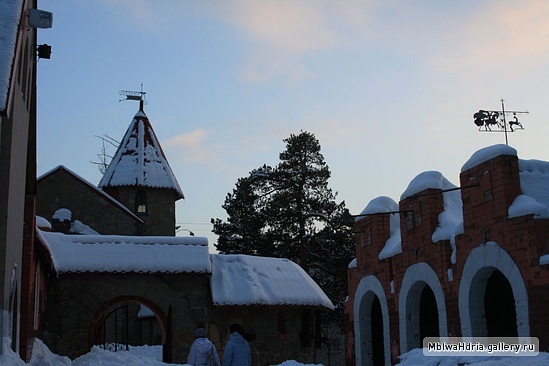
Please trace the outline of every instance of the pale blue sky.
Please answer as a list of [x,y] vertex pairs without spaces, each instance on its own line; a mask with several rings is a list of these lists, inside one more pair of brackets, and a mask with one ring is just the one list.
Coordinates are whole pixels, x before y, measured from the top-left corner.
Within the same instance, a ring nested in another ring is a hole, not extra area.
[[136,102],[119,102],[118,90],[139,90],[141,83],[147,93],[145,109],[187,199],[177,204],[177,223],[212,241],[210,217],[226,218],[221,206],[238,179],[264,163],[274,166],[285,147],[282,140],[303,130],[315,133],[332,173],[330,187],[339,193],[338,200],[345,200],[352,213],[357,214],[374,198],[385,194],[397,201],[411,180],[422,171],[437,170],[457,186],[460,168],[478,148],[505,142],[501,133],[479,133],[471,118],[478,109],[500,109],[500,99],[504,97],[507,109],[530,111],[522,120],[526,129],[509,135],[510,144],[518,150],[519,158],[549,160],[546,142],[549,132],[547,104],[549,77],[549,2],[542,0],[474,1],[411,1],[237,0],[231,1],[127,0],[65,1],[41,0],[38,8],[54,12],[54,28],[39,31],[39,42],[52,45],[52,58],[38,62],[38,175],[62,164],[96,185],[101,174],[89,161],[96,160],[102,144],[94,135],[108,135],[120,140],[138,108]]

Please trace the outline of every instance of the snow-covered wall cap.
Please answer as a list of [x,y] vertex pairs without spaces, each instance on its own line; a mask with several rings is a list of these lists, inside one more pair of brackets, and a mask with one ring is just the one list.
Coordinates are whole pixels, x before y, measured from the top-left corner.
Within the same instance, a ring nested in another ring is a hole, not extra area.
[[366,207],[362,211],[355,219],[356,222],[366,217],[360,215],[368,215],[372,214],[381,213],[394,212],[399,210],[399,205],[392,198],[385,196],[380,196],[370,201]]
[[192,273],[211,273],[211,268],[207,238],[191,237],[162,237],[140,236],[88,235],[67,235],[60,233],[37,230],[37,237],[49,251],[57,273],[107,272],[114,273]]
[[23,0],[2,0],[0,3],[0,86],[0,111],[6,110],[7,106],[7,100],[9,91],[10,79],[14,59],[18,30],[18,26],[21,19]]
[[412,196],[424,190],[429,189],[438,189],[443,190],[452,189],[457,187],[446,179],[440,172],[436,171],[426,171],[416,176],[409,184],[406,190],[402,194],[400,199],[402,200]]
[[517,217],[527,215],[532,215],[537,219],[549,219],[549,162],[537,160],[525,160],[519,159],[519,171],[521,191],[521,195],[517,196],[509,208],[508,213],[509,218]]
[[491,146],[479,150],[473,154],[465,164],[461,167],[461,172],[468,170],[478,165],[494,158],[498,156],[503,155],[517,156],[517,150],[507,145],[503,144],[499,144]]
[[211,290],[213,303],[217,306],[242,306],[257,305],[280,306],[306,306],[323,307],[334,310],[333,304],[326,295],[305,271],[295,263],[287,259],[251,256],[247,255],[235,255],[211,254],[212,262]]
[[50,222],[45,218],[41,216],[36,216],[36,226],[37,228],[51,230],[52,227]]
[[60,208],[53,213],[52,219],[60,221],[72,221],[72,212],[68,209],[64,208]]

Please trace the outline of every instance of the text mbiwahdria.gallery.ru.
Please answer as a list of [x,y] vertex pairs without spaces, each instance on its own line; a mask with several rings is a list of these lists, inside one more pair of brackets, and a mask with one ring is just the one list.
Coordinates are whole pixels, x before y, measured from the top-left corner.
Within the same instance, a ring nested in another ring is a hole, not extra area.
[[423,341],[423,353],[427,356],[528,356],[537,356],[539,353],[539,340],[535,337],[426,337]]

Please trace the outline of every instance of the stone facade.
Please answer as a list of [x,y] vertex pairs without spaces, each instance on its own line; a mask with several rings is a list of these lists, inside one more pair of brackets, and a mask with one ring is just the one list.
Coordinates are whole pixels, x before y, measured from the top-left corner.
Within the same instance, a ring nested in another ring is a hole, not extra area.
[[[249,335],[252,352],[252,364],[257,365],[273,365],[292,358],[307,363],[318,363],[321,358],[320,350],[315,347],[315,319],[319,310],[296,307],[270,307],[260,306],[216,307],[212,306],[209,289],[209,275],[202,274],[114,273],[67,273],[48,279],[44,342],[53,352],[74,358],[88,352],[91,346],[98,343],[101,325],[109,313],[121,305],[129,303],[134,306],[129,316],[136,322],[136,305],[144,305],[152,311],[159,324],[159,340],[167,354],[164,359],[176,363],[185,363],[191,345],[194,339],[194,329],[200,325],[207,328],[211,340],[215,343],[221,357],[229,336],[228,331],[230,324],[237,322],[243,325]],[[129,344],[139,344],[142,333],[134,323],[129,322]]]
[[72,213],[72,220],[78,220],[103,235],[135,235],[142,231],[143,221],[129,210],[109,196],[65,167],[60,166],[40,177],[37,182],[36,214],[52,222],[54,213],[61,208],[69,209]]
[[[121,203],[136,214],[143,222],[136,235],[174,236],[176,228],[175,211],[175,203],[177,199],[176,191],[164,188],[156,188],[129,186],[124,186],[120,187],[109,187],[106,190]],[[138,212],[136,199],[138,190],[146,199],[146,203],[144,206],[144,212]]]
[[546,305],[549,298],[549,265],[540,265],[540,256],[549,253],[549,220],[537,218],[530,214],[509,218],[509,208],[522,192],[517,155],[502,154],[463,170],[460,175],[463,227],[455,237],[455,244],[448,240],[432,241],[432,235],[440,224],[440,215],[445,209],[442,189],[427,189],[409,197],[403,197],[399,203],[401,253],[379,260],[378,256],[390,236],[390,214],[370,215],[357,221],[355,225],[357,234],[356,263],[348,272],[349,296],[345,311],[347,326],[347,365],[396,364],[398,355],[420,346],[424,336],[538,336],[542,352],[549,349],[549,332],[545,326],[549,320],[549,312]]

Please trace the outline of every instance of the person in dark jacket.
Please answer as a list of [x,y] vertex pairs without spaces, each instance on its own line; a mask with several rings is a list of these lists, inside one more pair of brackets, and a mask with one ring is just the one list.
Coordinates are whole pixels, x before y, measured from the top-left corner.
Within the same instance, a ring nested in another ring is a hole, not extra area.
[[212,354],[216,366],[221,366],[220,360],[215,345],[207,338],[207,334],[206,329],[202,328],[195,329],[195,339],[192,345],[188,355],[187,364],[195,366],[207,366],[210,354]]
[[242,326],[238,324],[232,324],[230,327],[230,334],[229,339],[224,350],[223,359],[223,366],[251,366],[251,352],[250,347],[244,336],[245,332]]

